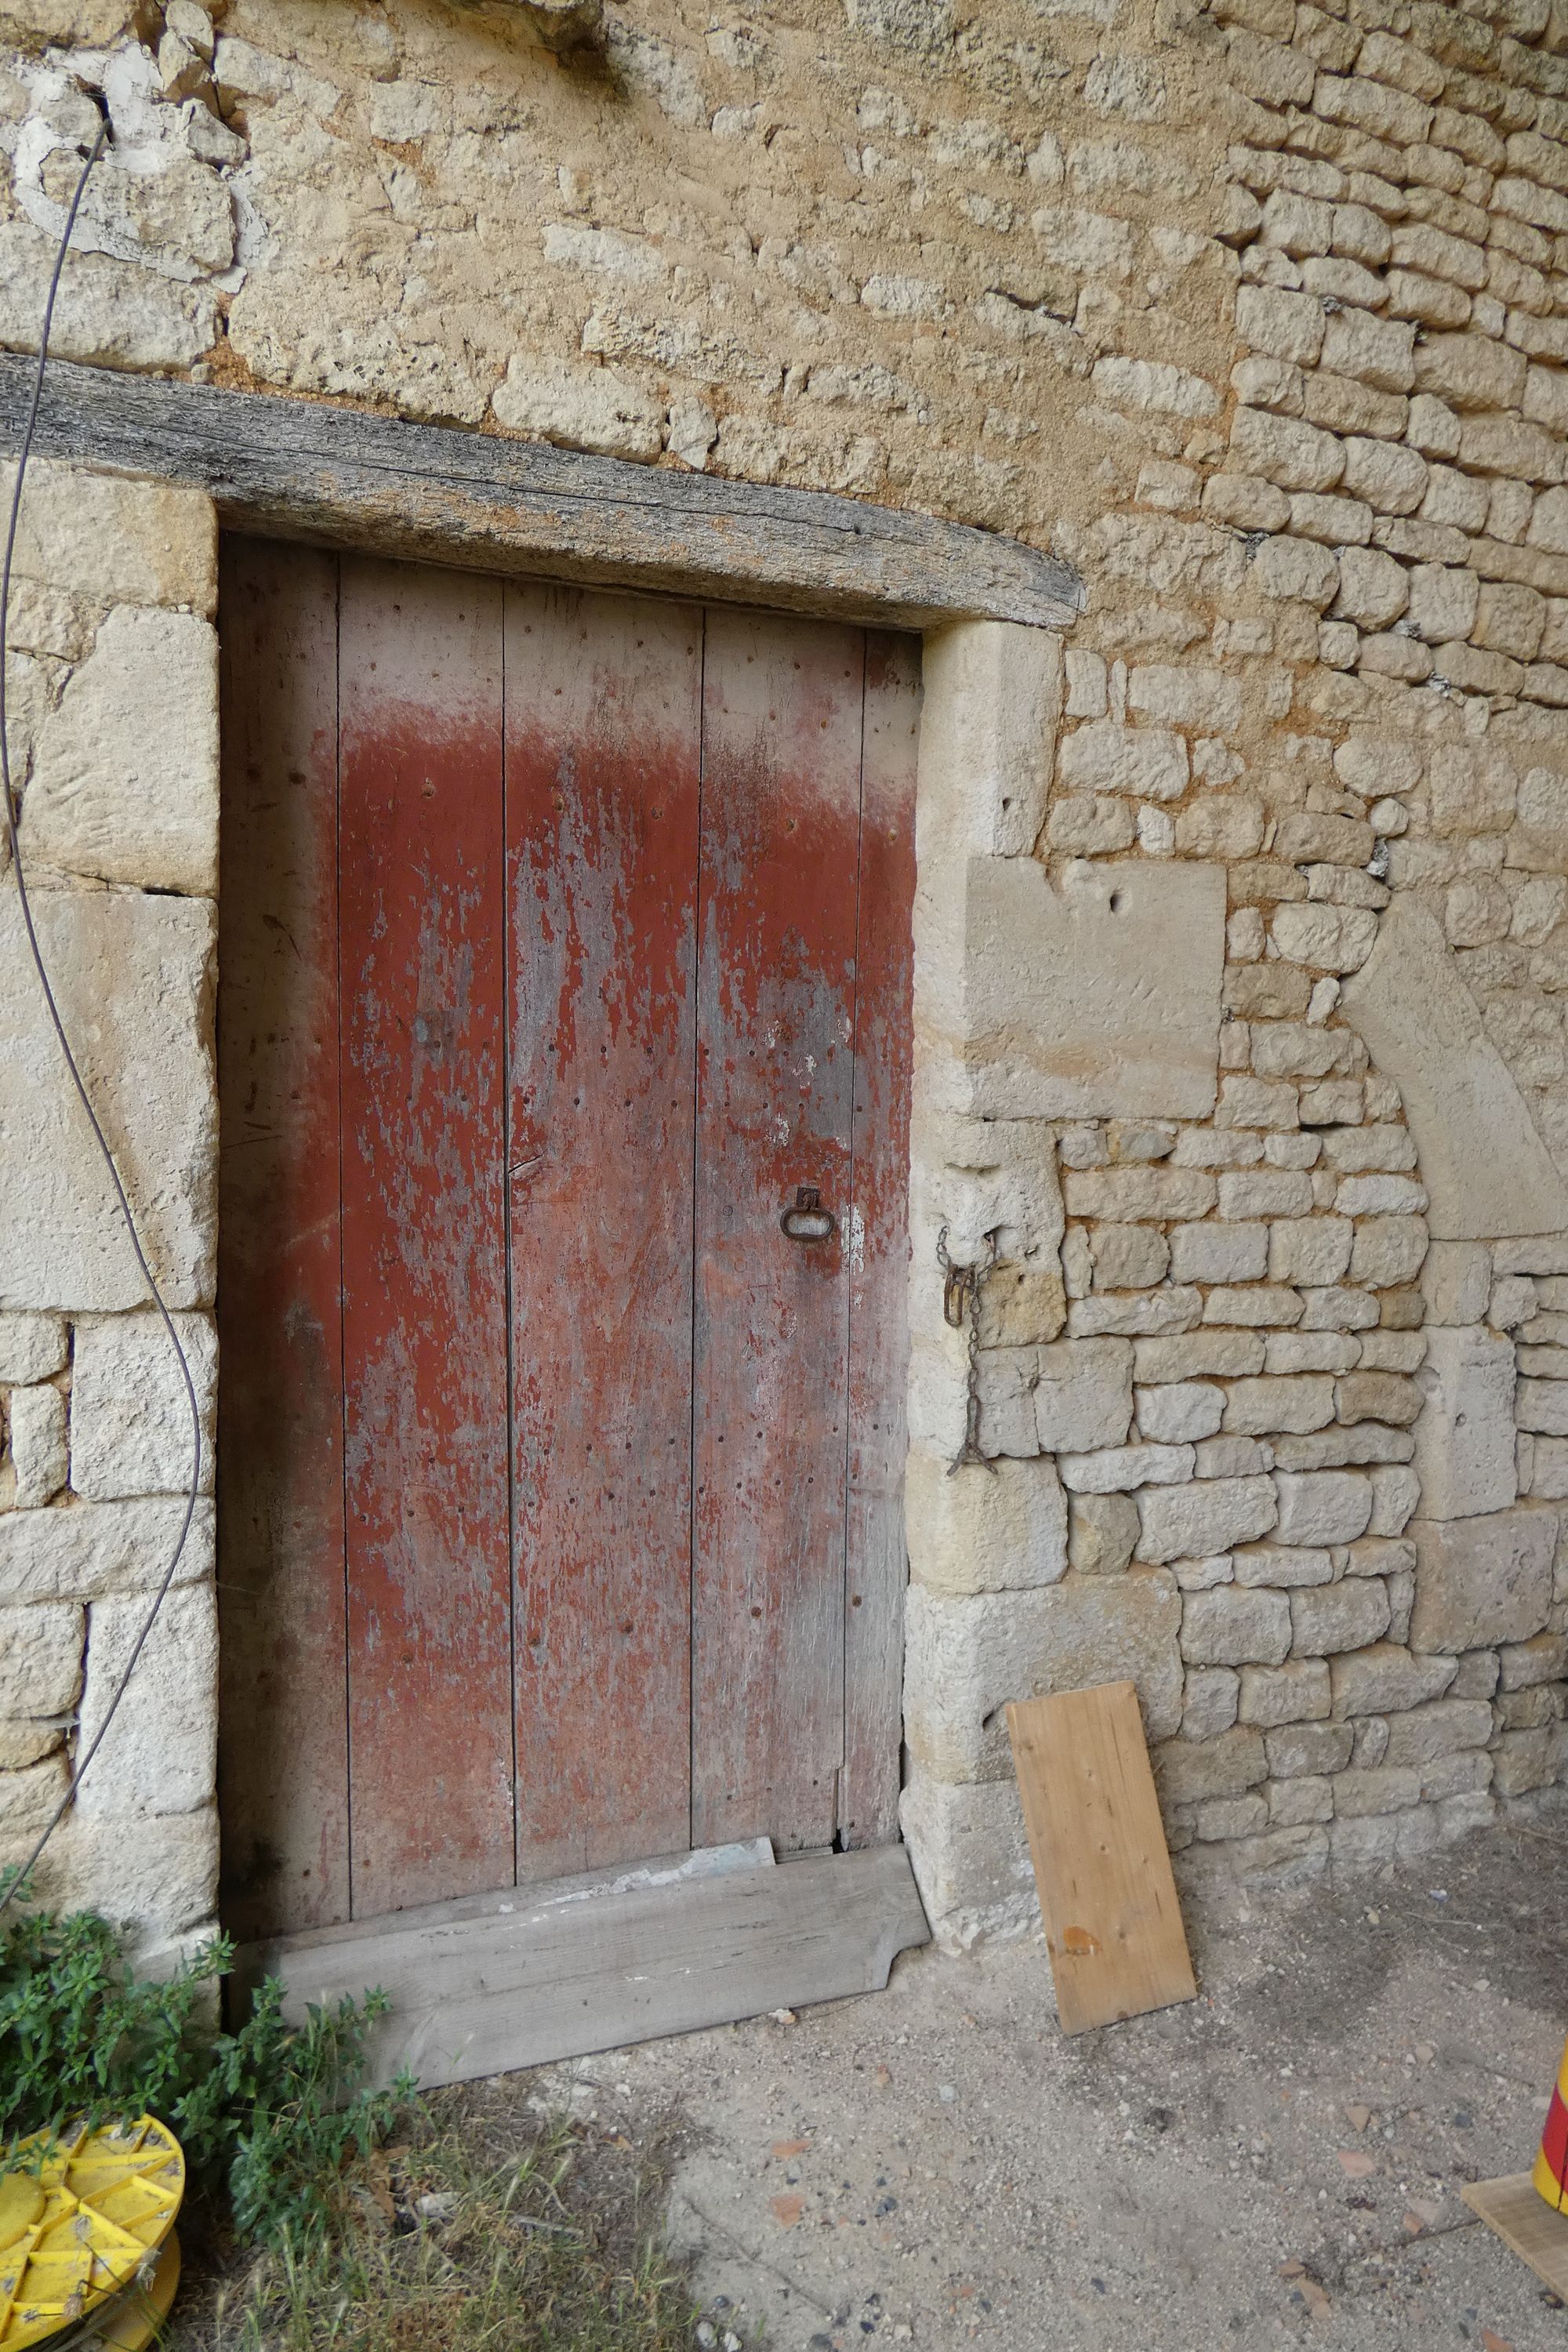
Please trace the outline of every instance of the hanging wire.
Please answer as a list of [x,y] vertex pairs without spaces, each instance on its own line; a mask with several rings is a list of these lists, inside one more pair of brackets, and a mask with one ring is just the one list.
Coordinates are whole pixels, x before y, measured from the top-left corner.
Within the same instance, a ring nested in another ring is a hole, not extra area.
[[79,178],[63,228],[47,289],[27,418],[21,442],[10,504],[0,582],[0,780],[3,783],[6,833],[27,947],[56,1038],[110,1179],[137,1265],[177,1361],[190,1415],[192,1460],[184,1511],[172,1555],[94,1736],[76,1763],[64,1795],[26,1859],[0,1888],[0,1913],[18,1895],[76,1797],[85,1775],[100,1748],[152,1633],[185,1549],[200,1491],[203,1454],[200,1407],[188,1359],[146,1253],[124,1184],[70,1044],[38,939],[24,870],[9,755],[5,686],[14,557],[24,489],[44,388],[55,306],[69,243],[91,172],[102,152],[111,130],[106,114]]

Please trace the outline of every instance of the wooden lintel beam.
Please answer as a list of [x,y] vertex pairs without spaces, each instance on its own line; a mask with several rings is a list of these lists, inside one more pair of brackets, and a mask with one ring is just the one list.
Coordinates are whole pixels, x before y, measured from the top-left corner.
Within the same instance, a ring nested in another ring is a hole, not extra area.
[[[328,403],[245,393],[64,362],[50,362],[35,446],[41,456],[197,484],[210,492],[225,523],[261,535],[313,541],[406,557],[832,614],[866,622],[920,627],[963,617],[999,618],[1053,628],[1069,625],[1082,607],[1081,585],[1069,565],[1012,537],[827,493],[756,485],[562,450],[550,445],[390,418]],[[0,352],[0,454],[15,455],[26,412],[35,362],[24,355]]]

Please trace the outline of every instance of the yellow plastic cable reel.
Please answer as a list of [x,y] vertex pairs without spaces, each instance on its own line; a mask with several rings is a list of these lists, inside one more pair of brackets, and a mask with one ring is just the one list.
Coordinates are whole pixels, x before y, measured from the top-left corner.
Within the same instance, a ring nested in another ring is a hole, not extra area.
[[0,2178],[0,2352],[16,2352],[47,2342],[131,2352],[150,2341],[178,2283],[179,2252],[171,2234],[186,2181],[183,2151],[168,2128],[146,2115],[133,2123],[37,2134],[16,2146]]

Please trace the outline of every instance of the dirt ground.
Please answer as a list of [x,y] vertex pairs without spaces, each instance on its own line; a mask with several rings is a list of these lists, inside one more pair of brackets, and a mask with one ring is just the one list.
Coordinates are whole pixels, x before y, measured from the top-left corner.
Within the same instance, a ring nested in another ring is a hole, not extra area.
[[956,1961],[928,1950],[905,1957],[886,1993],[550,2069],[529,2086],[529,2104],[569,2103],[585,2138],[630,2139],[682,2115],[668,2214],[675,2242],[691,2252],[716,2344],[762,2332],[774,2352],[826,2352],[888,2341],[945,2348],[990,2342],[1014,2352],[1196,2352],[1300,2343],[1362,2352],[1472,2345],[1480,2352],[1560,2352],[1568,2343],[1564,2309],[1460,2201],[1461,2183],[1529,2167],[1568,2027],[1568,1808],[1376,1877],[1187,1907],[1201,1989],[1198,2002],[1068,2041],[1058,2033],[1041,1943]]

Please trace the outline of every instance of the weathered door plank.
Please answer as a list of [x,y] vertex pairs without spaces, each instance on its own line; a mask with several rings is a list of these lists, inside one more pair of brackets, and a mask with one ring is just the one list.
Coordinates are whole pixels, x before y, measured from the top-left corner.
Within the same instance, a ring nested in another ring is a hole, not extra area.
[[[693,1840],[702,1845],[765,1832],[782,1848],[826,1844],[836,1833],[837,1774],[842,1764],[847,1299],[846,1229],[851,1204],[852,1025],[864,639],[847,628],[711,611],[706,629],[699,964],[693,1574]],[[779,1222],[801,1185],[815,1185],[837,1223],[830,1240],[786,1240]]]
[[903,1509],[908,1356],[908,1186],[911,1057],[915,781],[920,706],[919,646],[911,637],[883,633],[867,636],[855,1023],[853,1187],[849,1253],[847,1562],[845,1626],[845,1768],[839,1793],[839,1836],[849,1845],[877,1844],[898,1837],[906,1550]]
[[218,1759],[226,1924],[239,1936],[328,1925],[349,1916],[348,1759],[343,1709],[344,1633],[337,1021],[337,559],[328,554],[262,542],[225,544],[219,592],[223,708],[222,981],[218,1002],[221,1182],[218,1311],[223,1371],[217,1457],[222,1744]]
[[504,1181],[501,589],[494,583],[353,558],[343,561],[340,645],[343,1231],[350,1745],[354,1913],[360,1916],[504,1883],[514,1868]]
[[506,593],[507,800],[511,1014],[510,1175],[517,1599],[518,1872],[523,1879],[626,1860],[689,1843],[691,1310],[696,895],[702,615],[691,608],[521,585]]
[[890,1845],[616,1894],[573,1892],[563,1900],[518,1898],[515,1913],[437,1924],[417,1923],[315,1944],[308,1938],[252,1948],[239,1956],[239,1976],[247,1987],[276,1972],[286,1981],[285,2016],[300,2019],[309,2001],[331,2001],[373,1981],[388,1992],[392,2009],[373,2046],[376,2076],[385,2082],[406,2061],[427,2087],[880,1989],[898,1952],[930,1939],[906,1849]]

